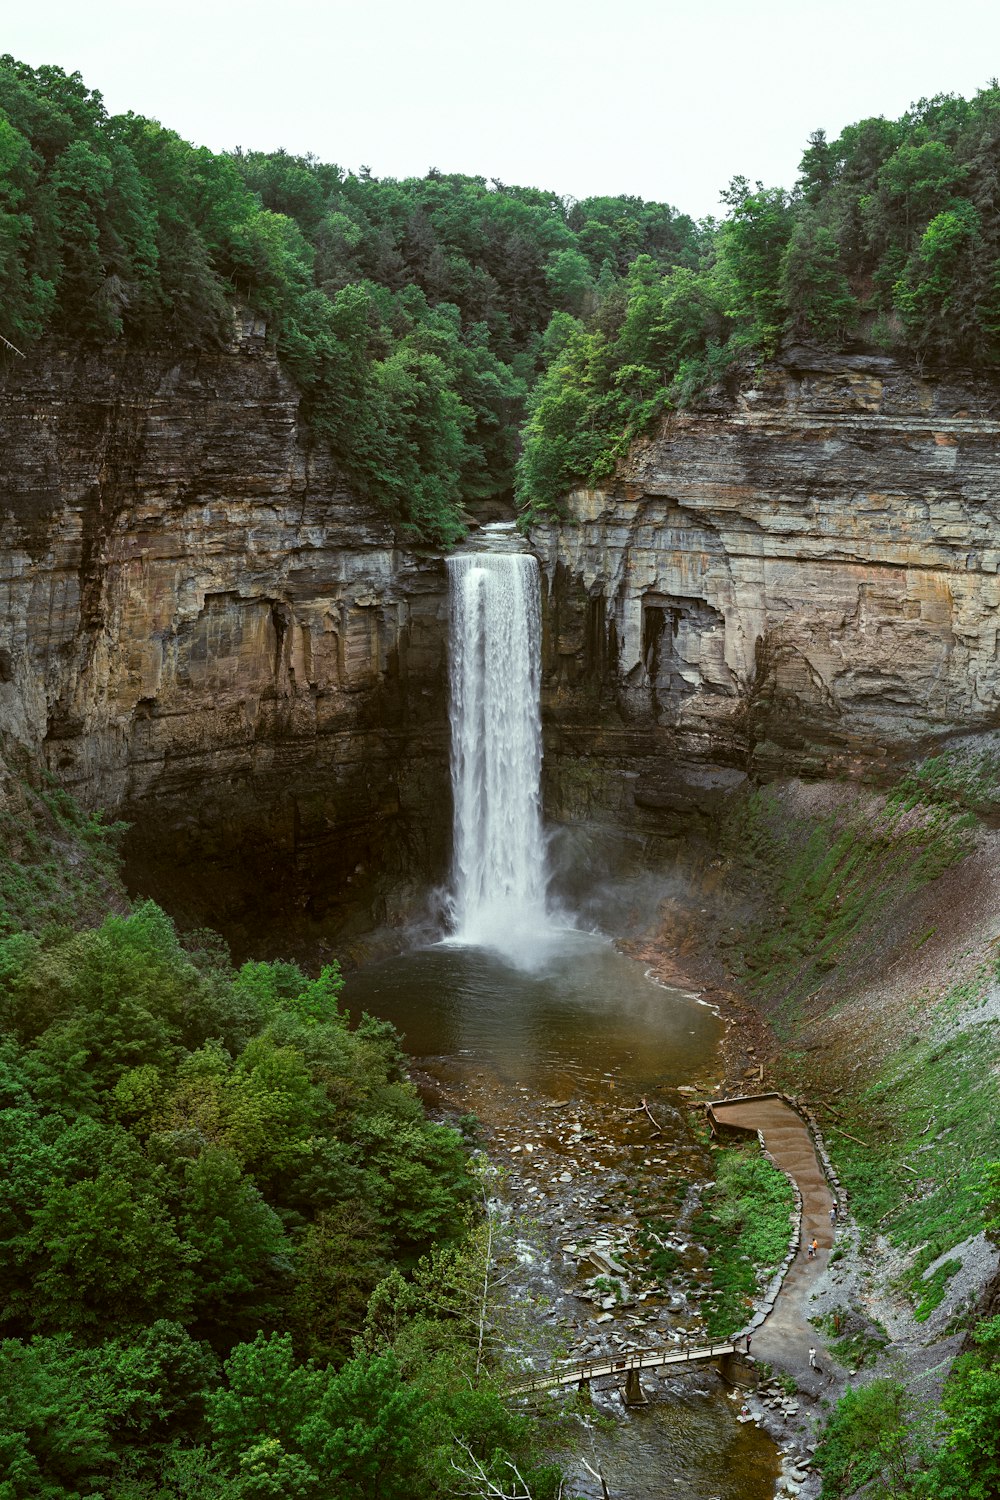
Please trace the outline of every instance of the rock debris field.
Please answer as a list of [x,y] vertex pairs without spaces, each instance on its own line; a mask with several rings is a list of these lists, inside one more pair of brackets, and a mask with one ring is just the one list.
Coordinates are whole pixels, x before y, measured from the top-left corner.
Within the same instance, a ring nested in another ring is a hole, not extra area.
[[[618,1071],[562,1076],[565,1091],[548,1094],[504,1081],[475,1064],[452,1058],[424,1059],[418,1080],[431,1103],[451,1114],[476,1114],[490,1161],[502,1171],[503,1186],[497,1200],[516,1240],[517,1266],[515,1296],[522,1304],[527,1336],[519,1350],[527,1371],[559,1362],[596,1361],[636,1349],[672,1351],[707,1342],[703,1305],[712,1285],[707,1253],[692,1235],[692,1219],[711,1180],[712,1154],[695,1133],[693,1099],[713,1092],[703,1085],[657,1091],[646,1100],[658,1132],[638,1100],[622,1088]],[[791,1396],[772,1380],[748,1398],[733,1392],[733,1410],[766,1430],[777,1444],[781,1466],[776,1493],[806,1500],[819,1491],[811,1466],[810,1393]],[[716,1372],[704,1368],[678,1374],[643,1370],[640,1382],[649,1399],[706,1393],[719,1387]],[[670,1273],[658,1279],[648,1265],[649,1250],[672,1251]],[[621,1394],[616,1384],[592,1391],[598,1406],[620,1410]],[[818,1280],[823,1265],[807,1267]],[[766,1323],[754,1340],[765,1340]]]
[[[691,1238],[690,1223],[711,1173],[711,1154],[695,1137],[684,1115],[679,1090],[668,1090],[648,1102],[662,1133],[658,1134],[637,1101],[621,1091],[617,1071],[591,1076],[568,1097],[535,1096],[525,1085],[507,1086],[483,1071],[466,1072],[452,1058],[424,1061],[439,1106],[479,1117],[489,1158],[503,1173],[502,1204],[517,1233],[522,1295],[533,1300],[545,1323],[561,1331],[561,1355],[571,1362],[637,1348],[671,1351],[706,1338],[700,1302],[712,1285],[704,1249]],[[671,1251],[676,1260],[666,1283],[657,1280],[646,1265],[647,1248]],[[527,1354],[530,1368],[548,1363],[550,1351]],[[649,1372],[643,1372],[644,1383],[663,1385]]]

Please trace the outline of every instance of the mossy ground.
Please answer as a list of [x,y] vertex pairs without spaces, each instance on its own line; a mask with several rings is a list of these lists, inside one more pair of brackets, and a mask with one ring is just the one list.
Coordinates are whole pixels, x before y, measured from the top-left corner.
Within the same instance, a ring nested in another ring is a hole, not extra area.
[[[1000,1158],[1000,1117],[991,1104],[1000,1074],[1000,1024],[992,1015],[1000,959],[973,957],[943,992],[917,992],[887,1020],[876,1042],[857,1031],[854,1060],[840,1055],[838,1088],[816,1058],[794,1044],[807,1018],[813,1029],[822,1013],[817,995],[830,995],[825,1014],[839,1016],[842,1048],[855,999],[845,973],[866,963],[875,974],[892,942],[897,913],[906,913],[908,899],[963,860],[975,845],[978,813],[995,805],[1000,772],[1000,748],[937,756],[908,771],[882,801],[845,799],[835,810],[816,817],[788,817],[779,793],[768,789],[753,792],[732,810],[723,828],[723,844],[766,893],[766,906],[736,937],[731,962],[789,1047],[775,1069],[781,1084],[811,1094],[854,1216],[867,1237],[880,1232],[913,1255],[901,1285],[924,1320],[943,1299],[956,1262],[943,1265],[925,1282],[930,1264],[981,1228],[984,1163]],[[908,949],[915,954],[935,935],[935,926],[916,931]]]
[[[929,1284],[924,1279],[925,1270],[941,1255],[982,1229],[985,1164],[1000,1159],[1000,1120],[994,1107],[1000,1063],[1000,1022],[990,1018],[940,1042],[911,1042],[878,1068],[864,1088],[838,1101],[837,1113],[856,1140],[831,1123],[827,1130],[830,1149],[849,1195],[853,1215],[866,1233],[883,1232],[901,1247],[917,1252],[902,1283],[917,1305],[916,1317],[925,1318],[943,1299],[948,1278],[947,1267],[940,1267]],[[975,995],[977,985],[965,983],[962,988]],[[948,995],[941,1009],[956,1002]],[[952,1274],[961,1263],[950,1261]]]
[[903,780],[878,807],[855,807],[849,802],[822,817],[788,817],[775,791],[756,790],[731,806],[719,834],[723,850],[768,892],[767,910],[733,939],[730,959],[749,992],[765,1005],[778,1034],[792,1034],[805,996],[815,992],[831,972],[873,938],[880,917],[884,917],[900,899],[930,882],[964,857],[971,847],[975,815],[938,800],[914,775]]

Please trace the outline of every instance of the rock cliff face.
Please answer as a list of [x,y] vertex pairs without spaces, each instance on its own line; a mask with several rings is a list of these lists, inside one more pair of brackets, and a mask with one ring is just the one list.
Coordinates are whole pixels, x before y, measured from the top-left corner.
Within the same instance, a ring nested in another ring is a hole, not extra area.
[[442,871],[448,834],[445,690],[445,575],[441,560],[400,550],[390,525],[351,497],[303,438],[296,393],[263,343],[262,330],[248,326],[234,351],[217,355],[48,352],[9,369],[0,394],[0,583],[4,605],[0,660],[0,717],[7,754],[46,767],[87,805],[108,808],[134,824],[126,847],[134,885],[221,926],[250,941],[260,925],[370,909],[392,884]]
[[[283,933],[383,919],[445,868],[449,835],[446,704],[446,579],[442,559],[401,549],[390,525],[346,492],[301,431],[297,396],[253,326],[230,352],[210,356],[50,350],[8,369],[0,390],[0,588],[0,724],[7,759],[45,767],[87,805],[105,807],[133,824],[126,849],[133,885],[228,931],[245,948]],[[546,571],[545,636],[546,807],[555,816],[671,833],[747,775],[877,776],[941,737],[1000,724],[1000,386],[923,379],[887,359],[831,359],[796,350],[759,379],[669,421],[631,456],[612,490],[574,494],[566,524],[539,526],[531,538]]]
[[611,491],[573,494],[566,524],[539,526],[532,535],[548,580],[548,631],[545,657],[548,802],[560,816],[602,816],[650,828],[670,826],[675,814],[710,806],[717,793],[749,773],[872,776],[945,736],[1000,723],[1000,385],[924,378],[884,357],[838,358],[795,349],[758,379],[694,411],[670,416],[654,439],[634,450]]

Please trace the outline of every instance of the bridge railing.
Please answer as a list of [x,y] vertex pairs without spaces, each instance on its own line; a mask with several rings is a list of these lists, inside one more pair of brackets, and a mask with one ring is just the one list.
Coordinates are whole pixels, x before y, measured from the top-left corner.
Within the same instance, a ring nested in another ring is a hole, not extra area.
[[697,1364],[736,1353],[733,1342],[728,1342],[686,1347],[673,1352],[661,1350],[635,1350],[623,1355],[603,1359],[575,1362],[565,1367],[557,1374],[540,1375],[513,1388],[510,1394],[525,1394],[535,1390],[550,1389],[559,1385],[578,1383],[605,1376],[628,1372],[635,1369]]

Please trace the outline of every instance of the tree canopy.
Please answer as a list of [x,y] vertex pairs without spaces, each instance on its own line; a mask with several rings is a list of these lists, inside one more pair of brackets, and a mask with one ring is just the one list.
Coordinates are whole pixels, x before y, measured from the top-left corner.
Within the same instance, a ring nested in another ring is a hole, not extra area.
[[223,348],[232,342],[237,303],[265,317],[280,356],[302,390],[304,413],[317,439],[328,444],[350,485],[397,517],[412,538],[446,546],[461,536],[468,502],[512,495],[517,442],[526,395],[543,365],[542,336],[554,312],[590,309],[602,274],[617,279],[638,255],[650,255],[661,270],[696,259],[697,227],[665,205],[624,197],[571,202],[548,192],[431,171],[423,179],[383,180],[280,151],[215,154],[138,115],[109,116],[99,93],[57,67],[32,68],[8,56],[0,59],[0,333],[23,351],[48,332],[64,339],[102,342],[117,339],[200,349]]
[[605,481],[630,442],[665,412],[685,404],[732,367],[770,357],[789,341],[806,341],[836,349],[873,347],[908,355],[920,363],[995,368],[1000,359],[1000,88],[995,82],[968,101],[949,94],[918,102],[899,122],[876,117],[848,127],[832,143],[820,129],[809,137],[796,185],[789,191],[735,177],[722,196],[728,211],[721,223],[701,225],[694,258],[662,270],[635,257],[623,272],[602,276],[589,302],[581,297],[552,321],[543,340],[547,366],[530,393],[517,491],[528,512],[557,508],[570,486]]
[[401,182],[278,151],[214,154],[141,115],[111,116],[78,74],[28,65],[0,58],[0,334],[23,350],[44,336],[99,342],[118,339],[201,349],[226,348],[234,334],[234,307],[245,306],[267,320],[270,337],[302,392],[304,416],[316,440],[328,445],[347,482],[393,516],[411,539],[447,547],[462,536],[470,503],[513,497],[530,513],[558,506],[570,486],[604,480],[633,439],[737,365],[770,356],[789,340],[894,349],[927,362],[994,367],[1000,359],[1000,85],[993,83],[969,101],[949,94],[918,102],[898,122],[874,117],[846,127],[835,141],[813,131],[791,190],[734,178],[724,194],[725,218],[698,224],[666,205],[626,196],[574,200],[546,191],[435,171]]
[[[342,981],[335,963],[313,978],[282,960],[232,968],[218,940],[182,939],[162,910],[148,902],[84,931],[49,924],[0,939],[0,1275],[0,1500],[150,1500],[169,1493],[244,1500],[273,1496],[431,1497],[462,1492],[454,1455],[472,1454],[483,1465],[525,1462],[542,1500],[558,1487],[558,1471],[537,1465],[535,1424],[508,1411],[493,1382],[497,1350],[483,1355],[484,1240],[481,1185],[458,1132],[428,1119],[406,1074],[398,1037],[387,1023],[365,1016],[352,1028],[338,1001]],[[376,1333],[369,1306],[395,1309],[391,1335],[383,1313]]]

